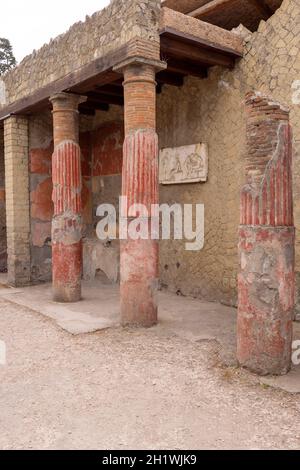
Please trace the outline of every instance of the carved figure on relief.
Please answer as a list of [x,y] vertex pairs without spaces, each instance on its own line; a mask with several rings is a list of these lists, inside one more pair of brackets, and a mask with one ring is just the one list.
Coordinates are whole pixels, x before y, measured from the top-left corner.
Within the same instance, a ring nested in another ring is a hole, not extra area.
[[166,148],[161,150],[160,155],[160,184],[177,184],[201,182],[206,182],[208,175],[208,149],[206,143],[198,143],[200,144],[179,147],[175,148]]

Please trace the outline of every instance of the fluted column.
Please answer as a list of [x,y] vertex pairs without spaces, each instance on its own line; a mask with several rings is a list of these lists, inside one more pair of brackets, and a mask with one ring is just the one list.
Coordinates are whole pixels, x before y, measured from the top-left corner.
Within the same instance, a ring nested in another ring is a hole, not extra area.
[[79,139],[78,105],[87,99],[81,96],[65,93],[59,93],[50,98],[53,108],[54,150],[52,161],[52,171],[54,214],[52,222],[52,258],[53,296],[55,301],[62,302],[75,302],[81,300],[82,249],[82,222],[81,191],[82,187],[81,170],[81,151],[78,143]]
[[[143,216],[150,231],[151,204],[158,204],[158,139],[156,131],[156,87],[155,74],[159,69],[166,68],[163,62],[138,59],[132,59],[125,63],[120,65],[118,70],[122,70],[124,77],[125,121],[125,139],[123,151],[122,196],[127,197],[127,207],[121,208],[127,212],[129,222],[138,215]],[[157,322],[158,255],[158,241],[150,238],[135,240],[128,235],[128,240],[121,240],[121,321],[123,325],[151,327]],[[144,214],[131,213],[131,209],[134,204],[143,204],[146,209]]]
[[292,134],[289,122],[289,112],[281,105],[258,93],[250,93],[246,99],[247,139],[246,164],[246,182],[241,195],[241,218],[239,251],[240,257],[238,322],[237,341],[238,345],[237,356],[240,364],[261,375],[271,374],[280,375],[288,372],[291,365],[292,341],[292,322],[295,297],[294,253],[295,235],[293,217],[292,170]]

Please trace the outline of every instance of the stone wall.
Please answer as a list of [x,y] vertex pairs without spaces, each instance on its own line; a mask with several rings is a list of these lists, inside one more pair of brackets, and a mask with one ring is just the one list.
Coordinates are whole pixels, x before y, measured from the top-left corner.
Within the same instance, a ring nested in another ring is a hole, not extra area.
[[6,104],[11,103],[34,92],[45,86],[78,70],[83,66],[98,58],[102,57],[126,44],[134,38],[139,38],[152,41],[157,44],[157,51],[159,43],[158,28],[160,9],[160,0],[111,0],[110,5],[106,8],[96,13],[90,17],[86,17],[86,21],[74,24],[66,33],[59,36],[31,55],[25,58],[17,68],[9,72],[4,78],[6,89]]
[[291,108],[291,123],[294,134],[294,182],[295,224],[297,229],[296,270],[300,273],[300,121],[300,104],[294,104],[292,99],[295,92],[292,88],[293,83],[300,78],[300,48],[299,44],[300,24],[300,3],[296,0],[284,0],[280,9],[266,22],[262,22],[257,32],[253,34],[242,28],[237,32],[244,35],[246,52],[245,57],[238,63],[233,71],[223,70],[217,67],[210,71],[208,79],[204,80],[188,78],[182,88],[165,87],[158,100],[158,128],[161,147],[185,145],[202,141],[208,143],[209,151],[209,181],[204,184],[161,187],[161,200],[165,202],[205,203],[205,248],[197,254],[185,251],[182,243],[178,242],[171,243],[163,242],[161,249],[161,274],[162,282],[174,291],[236,305],[236,282],[238,263],[237,251],[238,237],[237,232],[239,221],[239,198],[244,168],[245,135],[244,98],[246,93],[251,90],[262,91]]
[[188,184],[160,187],[160,201],[170,203],[202,203],[205,207],[205,248],[198,252],[186,251],[182,241],[161,242],[161,282],[172,290],[187,295],[234,304],[236,299],[237,255],[237,230],[239,222],[239,191],[241,187],[242,162],[241,157],[245,134],[243,127],[243,105],[240,92],[224,85],[221,80],[222,71],[215,69],[207,80],[201,80],[190,78],[185,81],[185,85],[181,88],[165,87],[158,101],[158,128],[160,147],[179,146],[204,142],[208,143],[209,159],[209,174],[207,183]]

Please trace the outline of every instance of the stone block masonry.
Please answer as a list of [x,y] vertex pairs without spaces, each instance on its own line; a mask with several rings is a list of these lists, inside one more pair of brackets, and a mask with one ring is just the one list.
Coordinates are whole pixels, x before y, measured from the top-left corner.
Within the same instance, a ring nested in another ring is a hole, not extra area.
[[240,364],[261,375],[271,374],[278,375],[287,373],[291,367],[292,339],[292,324],[295,299],[295,230],[293,224],[292,181],[292,135],[289,123],[289,112],[284,107],[259,93],[251,93],[246,97],[247,125],[246,183],[241,195],[241,218],[239,251],[240,255],[238,326],[238,359]]
[[19,116],[13,116],[6,119],[4,123],[5,166],[6,207],[7,227],[8,272],[8,282],[12,285],[17,287],[26,285],[30,283],[30,228],[29,205],[29,184],[28,161],[29,146],[28,141],[28,118]]
[[124,46],[134,39],[140,39],[150,43],[159,51],[159,37],[158,32],[161,7],[160,0],[111,0],[107,7],[89,17],[83,22],[79,22],[73,25],[66,33],[59,36],[23,60],[17,68],[10,71],[4,78],[7,104],[11,103],[32,94],[38,90],[60,79],[78,71],[83,67],[95,60],[99,59]]

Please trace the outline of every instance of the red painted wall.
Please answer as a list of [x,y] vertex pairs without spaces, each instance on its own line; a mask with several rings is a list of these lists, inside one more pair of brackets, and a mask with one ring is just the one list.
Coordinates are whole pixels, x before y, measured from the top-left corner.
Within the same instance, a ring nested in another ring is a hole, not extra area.
[[[103,125],[91,132],[85,132],[80,134],[80,145],[82,153],[81,161],[82,171],[82,192],[83,218],[84,222],[87,226],[93,223],[93,218],[92,209],[93,205],[92,184],[92,177],[121,174],[122,170],[122,149],[124,137],[124,124],[121,122],[110,122]],[[53,214],[52,189],[51,161],[53,150],[53,142],[46,148],[32,148],[30,151],[30,169],[32,186],[30,195],[31,207],[31,225],[32,245],[38,247],[43,247],[46,242],[51,236],[51,221]]]
[[111,122],[103,125],[92,133],[92,143],[93,161],[92,176],[104,176],[120,174],[122,173],[122,151],[124,139],[124,126],[123,122]]

